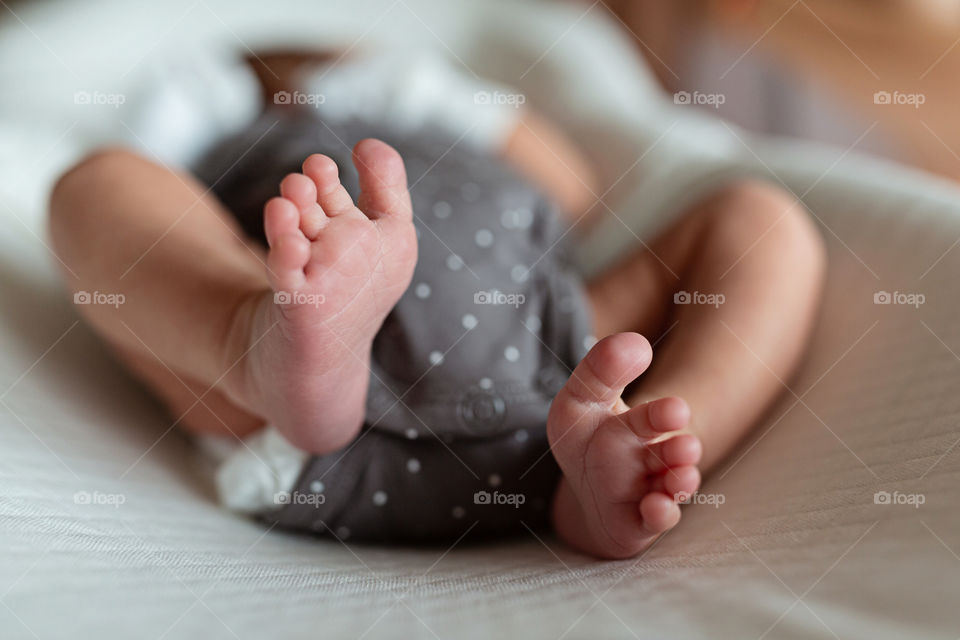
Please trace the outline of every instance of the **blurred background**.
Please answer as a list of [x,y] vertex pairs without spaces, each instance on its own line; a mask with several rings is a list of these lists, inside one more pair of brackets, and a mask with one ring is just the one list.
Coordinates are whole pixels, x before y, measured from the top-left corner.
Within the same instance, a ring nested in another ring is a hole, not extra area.
[[[960,123],[955,116],[960,90],[960,0],[687,0],[678,3],[659,0],[575,0],[586,12],[604,12],[632,36],[638,55],[645,60],[668,93],[687,92],[693,104],[754,131],[807,138],[878,153],[954,179],[960,178]],[[116,3],[6,0],[0,3],[0,40],[5,41],[0,66],[4,78],[18,81],[17,86],[7,86],[0,97],[0,117],[25,109],[35,112],[35,104],[22,102],[20,88],[42,81],[43,76],[69,69],[68,77],[87,79],[87,71],[96,67],[85,52],[71,47],[96,49],[94,41],[84,44],[76,30],[85,28],[77,12],[110,17],[102,8]],[[211,2],[164,3],[166,12],[143,2],[125,2],[114,26],[123,45],[114,52],[131,70],[178,38],[188,38],[192,21],[221,23],[224,33],[238,31],[235,25],[264,16],[262,4]],[[151,42],[133,42],[140,36],[124,22],[139,15],[144,24],[152,24]],[[243,45],[252,55],[257,43],[244,36]],[[270,4],[277,12],[289,10],[284,2]],[[369,2],[357,2],[359,17]],[[450,2],[460,10],[470,2]]]
[[721,116],[756,131],[810,138],[876,152],[954,179],[960,178],[960,120],[956,117],[960,94],[960,2],[953,0],[692,0],[685,2],[664,2],[657,0],[607,0],[612,11],[636,37],[638,48],[667,90],[722,94],[727,99],[716,109]]

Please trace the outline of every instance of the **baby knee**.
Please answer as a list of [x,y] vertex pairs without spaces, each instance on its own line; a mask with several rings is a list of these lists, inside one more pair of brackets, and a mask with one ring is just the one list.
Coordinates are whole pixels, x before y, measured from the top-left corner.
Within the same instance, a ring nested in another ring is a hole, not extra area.
[[712,205],[708,207],[710,232],[726,239],[741,252],[752,251],[762,247],[780,260],[791,262],[799,274],[804,272],[816,277],[821,276],[826,264],[826,250],[823,237],[809,211],[788,191],[767,182],[752,179],[738,181],[726,186],[714,195]]
[[51,192],[51,198],[54,204],[59,197],[66,195],[74,195],[77,188],[89,186],[100,177],[109,176],[121,167],[127,166],[141,159],[135,153],[129,150],[117,147],[107,147],[92,151],[82,158],[58,178]]
[[77,202],[87,190],[98,193],[102,185],[100,179],[112,175],[121,167],[129,164],[138,157],[133,152],[119,148],[104,148],[93,151],[81,159],[58,178],[50,193],[49,212],[49,222],[55,244],[60,231],[75,223],[85,208],[76,206]]

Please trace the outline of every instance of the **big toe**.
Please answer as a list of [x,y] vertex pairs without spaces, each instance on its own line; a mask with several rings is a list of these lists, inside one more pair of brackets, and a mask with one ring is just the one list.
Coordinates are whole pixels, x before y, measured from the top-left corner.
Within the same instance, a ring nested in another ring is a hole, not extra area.
[[637,378],[650,364],[652,357],[652,350],[647,340],[638,333],[621,333],[609,336],[599,341],[576,367],[555,402],[568,402],[596,404],[610,406],[619,398],[627,384]]
[[577,366],[564,386],[556,396],[551,404],[547,422],[547,434],[555,456],[562,467],[582,454],[600,421],[621,402],[620,397],[626,385],[637,377],[648,367],[652,357],[650,345],[644,337],[635,333],[622,333],[606,337],[597,343]]
[[365,139],[358,143],[353,150],[353,160],[357,169],[360,187],[359,208],[371,219],[398,217],[402,219],[411,219],[412,209],[403,160],[398,152],[384,142],[374,139]]

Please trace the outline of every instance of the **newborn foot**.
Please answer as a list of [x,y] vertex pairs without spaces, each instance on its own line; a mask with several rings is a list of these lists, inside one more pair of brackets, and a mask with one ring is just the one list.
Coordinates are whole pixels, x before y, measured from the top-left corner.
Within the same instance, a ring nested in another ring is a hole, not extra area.
[[318,454],[338,450],[355,438],[362,424],[370,372],[369,359],[372,342],[383,321],[409,285],[418,252],[404,165],[398,153],[383,142],[367,139],[356,145],[352,158],[358,171],[361,193],[356,206],[340,182],[336,164],[326,156],[314,154],[303,163],[303,174],[290,174],[280,184],[281,197],[272,198],[265,206],[264,225],[270,249],[267,257],[268,279],[273,291],[259,296],[250,306],[246,332],[249,351],[244,359],[242,381],[233,397],[275,425],[293,446]]
[[685,433],[659,440],[664,434],[686,428],[689,420],[689,408],[681,398],[663,398],[630,408],[620,398],[625,386],[639,376],[649,365],[653,353],[647,341],[639,334],[627,333],[607,337],[592,348],[552,403],[546,429],[553,453],[564,475],[554,501],[553,518],[558,534],[570,544],[586,552],[605,558],[630,558],[644,549],[660,534],[678,524],[681,512],[673,496],[679,493],[694,493],[701,479],[696,465],[701,457],[701,443],[695,436]]

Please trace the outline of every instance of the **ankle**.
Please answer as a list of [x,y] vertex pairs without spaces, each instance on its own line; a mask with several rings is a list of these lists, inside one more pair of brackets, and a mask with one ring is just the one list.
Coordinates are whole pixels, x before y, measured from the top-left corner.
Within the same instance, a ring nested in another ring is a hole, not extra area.
[[225,328],[221,333],[217,359],[219,374],[219,378],[216,382],[233,402],[249,410],[254,410],[256,385],[252,384],[249,361],[252,348],[270,327],[261,327],[259,308],[273,295],[269,289],[254,289],[239,294],[229,313]]

